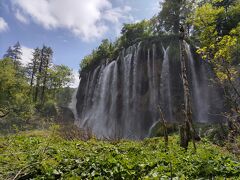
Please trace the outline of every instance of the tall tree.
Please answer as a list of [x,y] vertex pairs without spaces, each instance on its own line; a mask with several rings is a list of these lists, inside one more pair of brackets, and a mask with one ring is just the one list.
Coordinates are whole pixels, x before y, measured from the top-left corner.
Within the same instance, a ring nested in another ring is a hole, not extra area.
[[13,58],[15,66],[17,67],[21,65],[21,61],[22,51],[21,46],[19,42],[17,42],[13,47],[12,51],[14,55],[14,58]]
[[217,78],[215,79],[218,84],[223,88],[227,106],[231,111],[231,113],[227,115],[230,126],[229,125],[230,132],[232,128],[231,124],[235,124],[236,122],[240,122],[240,70],[239,65],[240,61],[239,57],[240,48],[239,43],[240,45],[240,1],[238,0],[235,1],[215,0],[203,4],[197,8],[194,14],[193,23],[196,36],[199,43],[199,48],[197,52],[206,60],[213,66]]
[[185,50],[186,50],[184,41],[185,37],[185,31],[183,27],[181,27],[180,30],[180,52],[181,72],[181,78],[183,83],[184,97],[184,106],[185,122],[183,126],[179,129],[183,132],[180,133],[181,141],[181,147],[185,148],[186,150],[188,147],[189,140],[192,139],[194,148],[196,152],[195,135],[195,130],[193,126],[192,115],[192,107],[190,97],[190,90],[188,78],[187,74],[187,70],[185,54]]
[[42,76],[43,62],[43,47],[40,52],[39,63],[37,77],[35,90],[34,101],[37,102],[38,98],[39,92],[41,81]]
[[30,71],[31,79],[30,77],[30,82],[31,88],[32,88],[34,84],[34,80],[35,80],[38,68],[40,59],[41,51],[39,48],[36,48],[33,53],[33,57],[31,61],[28,65],[28,67]]
[[3,57],[5,58],[9,58],[14,59],[14,55],[11,45],[6,52],[6,55],[5,53]]
[[161,3],[160,4],[161,10],[158,15],[159,26],[158,30],[163,31],[170,33],[177,34],[179,33],[179,29],[180,23],[183,23],[189,15],[193,7],[194,1],[192,0],[166,0]]
[[[68,97],[59,97],[59,94],[64,94],[62,93],[66,91],[66,87],[73,81],[73,75],[72,70],[68,67],[64,65],[55,65],[50,69],[49,74],[49,81],[48,88],[50,89],[51,93],[52,97],[50,97],[58,102],[59,102],[59,99],[63,99]],[[49,95],[50,93],[50,92],[48,93]]]
[[49,66],[52,60],[52,58],[53,52],[51,48],[49,47],[44,46],[43,49],[42,59],[43,61],[42,60],[43,64],[43,79],[42,90],[41,99],[41,103],[44,104],[45,98],[46,83],[47,83],[49,73],[48,75],[48,72]]

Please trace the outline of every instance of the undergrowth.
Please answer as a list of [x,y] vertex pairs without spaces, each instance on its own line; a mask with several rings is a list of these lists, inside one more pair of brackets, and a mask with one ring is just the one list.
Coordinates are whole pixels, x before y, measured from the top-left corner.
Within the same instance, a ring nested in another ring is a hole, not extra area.
[[146,139],[142,141],[131,141],[123,140],[116,142],[101,141],[94,139],[86,141],[73,140],[69,141],[62,138],[53,130],[49,131],[33,131],[21,133],[14,135],[0,137],[0,179],[167,179],[171,178],[180,179],[240,179],[240,163],[237,158],[223,149],[210,143],[203,139],[198,145],[197,153],[193,153],[192,146],[187,152],[179,147],[178,136],[170,136],[169,147],[167,151],[164,146],[164,142],[162,138],[158,138]]

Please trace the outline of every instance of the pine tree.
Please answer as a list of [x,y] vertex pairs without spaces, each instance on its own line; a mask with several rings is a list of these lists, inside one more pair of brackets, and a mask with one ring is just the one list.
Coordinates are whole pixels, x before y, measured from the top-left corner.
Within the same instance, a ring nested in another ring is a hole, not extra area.
[[43,82],[42,89],[41,100],[42,102],[40,103],[44,104],[45,98],[45,94],[46,86],[48,78],[48,71],[52,58],[53,52],[51,48],[49,47],[45,47],[44,45],[43,50],[44,50],[43,53]]
[[20,60],[21,62],[22,51],[21,46],[19,42],[17,42],[13,47],[12,51],[13,53],[14,58],[13,56],[13,58],[15,66],[16,67],[20,66],[21,64]]
[[11,46],[10,45],[7,51],[6,50],[6,55],[5,53],[3,57],[5,58],[9,58],[14,59],[14,54]]
[[37,102],[39,90],[41,82],[42,71],[43,61],[43,47],[40,51],[40,54],[39,63],[37,77],[35,92],[34,101]]
[[[41,50],[39,49],[36,55],[37,55],[37,59],[36,60],[37,66],[35,66],[36,74],[35,72],[37,78],[36,83],[35,93],[34,97],[34,101],[37,102],[38,98],[41,100],[41,104],[44,104],[46,86],[47,86],[48,77],[48,73],[51,62],[53,52],[51,48],[49,47],[43,46],[43,47]],[[34,79],[34,74],[33,77]]]
[[[33,57],[31,61],[28,65],[27,68],[29,73],[30,79],[31,94],[32,93],[34,96],[34,88],[35,90],[34,85],[35,85],[38,73],[39,64],[40,64],[41,49],[37,48],[36,48],[33,53]],[[35,98],[32,99],[35,100]]]

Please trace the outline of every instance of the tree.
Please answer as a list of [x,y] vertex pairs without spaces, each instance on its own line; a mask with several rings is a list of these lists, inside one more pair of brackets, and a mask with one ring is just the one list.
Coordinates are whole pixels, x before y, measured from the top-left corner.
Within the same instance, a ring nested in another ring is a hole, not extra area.
[[33,53],[33,58],[29,64],[28,65],[28,69],[31,71],[29,72],[31,77],[30,78],[30,84],[31,88],[33,87],[35,79],[36,79],[36,76],[39,64],[41,54],[41,50],[38,48],[36,48]]
[[[234,28],[228,29],[228,32],[223,29],[219,28],[218,23],[221,18],[225,19],[226,13],[232,15],[227,18],[238,17],[238,22],[240,22],[240,11],[235,10],[240,8],[240,1],[233,6],[228,6],[228,12],[225,11],[223,6],[219,6],[217,7],[213,4],[207,3],[200,7],[196,9],[194,22],[193,20],[194,27],[200,43],[200,47],[197,52],[202,55],[202,57],[210,62],[213,66],[216,74],[220,83],[224,86],[231,87],[235,98],[227,98],[231,101],[230,104],[237,104],[232,102],[238,96],[237,101],[239,101],[239,91],[235,84],[237,83],[236,80],[238,81],[239,69],[236,67],[239,62],[239,58],[238,54],[239,50],[240,34],[240,24],[235,24]],[[224,33],[220,33],[224,31]]]
[[[41,104],[44,104],[45,92],[48,76],[49,67],[51,63],[53,52],[51,48],[49,47],[43,46],[43,48],[41,50],[37,49],[35,51],[35,56],[33,60],[34,62],[35,60],[35,70],[38,70],[35,73],[37,77],[36,80],[36,84],[35,91],[34,100],[36,103],[38,99],[41,100]],[[40,93],[41,91],[41,95]]]
[[143,20],[143,21],[133,24],[124,24],[124,25],[121,31],[122,37],[120,38],[121,42],[121,46],[125,48],[126,48],[132,45],[138,41],[150,36],[152,32],[150,30],[150,21],[146,20]]
[[240,79],[239,81],[240,74],[240,70],[239,65],[240,61],[239,57],[240,47],[239,45],[240,41],[240,0],[232,1],[224,1],[216,0],[214,1],[208,2],[197,8],[194,14],[193,22],[194,28],[195,33],[200,46],[197,52],[201,55],[203,59],[207,60],[213,67],[217,77],[215,80],[223,89],[227,105],[230,110],[230,114],[227,115],[228,119],[229,127],[230,131],[236,131],[230,129],[233,127],[237,127],[229,125],[235,123],[240,122]]
[[80,64],[80,69],[82,70],[91,66],[99,62],[104,59],[112,59],[115,51],[116,50],[114,45],[107,39],[103,39],[101,43],[97,49],[93,50],[91,54],[84,57]]
[[44,104],[45,94],[46,86],[48,78],[48,74],[49,76],[48,72],[49,66],[52,60],[53,51],[52,50],[50,47],[45,47],[44,45],[43,49],[43,53],[42,56],[43,54],[42,60],[43,58],[43,81],[42,90],[41,99],[41,103]]
[[5,58],[9,58],[14,59],[14,54],[11,46],[10,46],[7,51],[6,54],[5,53],[3,57]]
[[185,120],[184,125],[180,127],[180,132],[181,144],[180,142],[181,147],[185,148],[186,149],[188,148],[188,144],[191,138],[193,143],[194,149],[196,152],[195,135],[195,130],[193,126],[192,115],[192,107],[190,97],[190,90],[189,83],[187,75],[187,70],[185,54],[185,45],[184,47],[185,31],[184,29],[181,25],[180,30],[180,52],[181,72],[181,78],[183,83],[184,97],[184,108]]
[[14,62],[15,67],[19,67],[21,66],[21,62],[19,61],[21,61],[22,51],[21,46],[19,42],[18,42],[12,47],[10,46],[7,51],[5,55],[2,57],[6,58],[10,58],[15,61]]
[[72,89],[68,87],[73,80],[73,75],[72,70],[68,67],[64,65],[54,65],[53,68],[50,69],[49,74],[49,82],[48,89],[49,87],[48,95],[51,95],[51,99],[54,99],[57,103],[58,104],[62,106],[65,106],[70,102],[72,93],[73,93]]
[[73,80],[73,75],[72,70],[68,67],[64,65],[54,65],[52,69],[49,72],[49,88],[54,90],[53,97],[55,98],[57,93],[62,89],[60,88],[64,88],[68,86]]
[[160,2],[161,10],[158,15],[159,27],[159,31],[164,31],[170,33],[177,34],[179,33],[179,29],[180,23],[184,24],[192,9],[193,9],[194,1],[190,0],[165,0],[165,1],[161,3]]
[[21,46],[19,42],[17,42],[13,47],[12,51],[14,55],[13,59],[14,61],[15,66],[18,67],[22,64],[21,63],[20,60],[21,62],[22,51]]
[[28,94],[29,86],[27,82],[27,79],[23,76],[19,76],[15,75],[18,74],[18,69],[16,69],[15,65],[13,60],[9,58],[5,58],[1,60],[0,61],[0,109],[6,109],[11,112],[11,115],[19,118],[19,117],[23,119],[27,119],[31,116],[32,112],[32,105],[30,101],[30,97]]

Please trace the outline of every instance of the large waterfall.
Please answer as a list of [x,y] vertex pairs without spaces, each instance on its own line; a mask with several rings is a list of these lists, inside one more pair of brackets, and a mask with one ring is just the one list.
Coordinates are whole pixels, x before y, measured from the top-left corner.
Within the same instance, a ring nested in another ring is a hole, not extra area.
[[169,45],[165,50],[163,46],[162,47],[164,52],[164,56],[163,61],[161,75],[160,77],[161,81],[160,90],[162,99],[160,99],[160,103],[162,107],[165,106],[166,106],[165,117],[167,119],[170,121],[174,120],[173,119],[172,105],[171,94],[171,89],[170,82],[171,84],[170,78],[169,63],[169,59],[168,55],[169,51]]
[[[178,59],[179,53],[175,52],[176,60],[172,60],[169,55],[174,56],[174,43],[165,44],[161,42],[151,43],[146,43],[142,42],[134,45],[126,49],[122,50],[117,59],[112,61],[106,60],[91,69],[80,73],[81,81],[78,89],[76,106],[77,114],[76,124],[82,128],[89,128],[97,136],[101,138],[125,138],[138,139],[146,137],[149,133],[149,130],[159,121],[159,116],[157,106],[160,105],[163,111],[167,121],[182,121],[182,117],[180,117],[183,100],[182,85],[180,77],[180,67]],[[189,75],[192,82],[192,103],[194,111],[194,116],[196,121],[209,121],[208,113],[214,108],[210,108],[209,96],[215,93],[216,88],[209,88],[209,75],[208,70],[203,63],[198,63],[199,59],[194,59],[190,46],[186,44],[186,53],[189,61],[190,71]],[[201,77],[206,76],[206,78]]]

